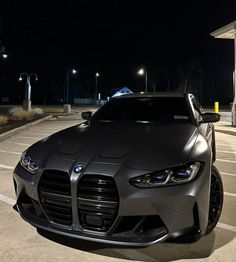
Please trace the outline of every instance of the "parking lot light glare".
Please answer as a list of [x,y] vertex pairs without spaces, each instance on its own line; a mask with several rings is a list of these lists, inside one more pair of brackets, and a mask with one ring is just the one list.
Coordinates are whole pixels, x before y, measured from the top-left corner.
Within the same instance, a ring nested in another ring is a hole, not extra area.
[[76,74],[77,72],[77,70],[73,69],[72,70],[72,74]]
[[140,75],[144,75],[144,69],[143,68],[139,70],[138,73]]
[[144,68],[143,68],[139,69],[139,71],[137,73],[137,74],[142,76],[145,75],[145,92],[147,92],[148,79],[147,78],[147,72],[148,71],[144,70]]
[[8,57],[8,55],[6,54],[2,54],[2,57],[5,59],[9,58]]

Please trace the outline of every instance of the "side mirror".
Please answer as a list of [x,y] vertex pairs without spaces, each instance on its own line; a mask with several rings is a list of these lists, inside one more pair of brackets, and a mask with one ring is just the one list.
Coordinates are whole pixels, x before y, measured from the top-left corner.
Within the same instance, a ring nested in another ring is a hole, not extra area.
[[89,120],[91,118],[92,114],[92,112],[88,111],[84,112],[82,112],[81,115],[84,120]]
[[217,113],[206,112],[206,113],[200,115],[200,118],[199,123],[211,123],[220,121],[220,119],[221,115]]

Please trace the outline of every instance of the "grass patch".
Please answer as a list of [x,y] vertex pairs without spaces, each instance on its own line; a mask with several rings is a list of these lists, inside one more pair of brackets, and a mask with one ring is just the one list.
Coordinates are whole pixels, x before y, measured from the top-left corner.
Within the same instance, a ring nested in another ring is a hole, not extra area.
[[40,108],[34,108],[30,111],[25,111],[21,108],[23,107],[15,107],[10,109],[9,114],[10,114],[9,119],[15,121],[28,121],[34,118],[39,115],[41,115],[43,114],[43,110]]
[[8,123],[8,117],[3,115],[0,115],[0,125],[4,125]]
[[9,118],[11,119],[9,120],[19,121],[23,120],[27,121],[32,119],[34,117],[34,113],[33,112],[23,111],[16,111],[12,113]]

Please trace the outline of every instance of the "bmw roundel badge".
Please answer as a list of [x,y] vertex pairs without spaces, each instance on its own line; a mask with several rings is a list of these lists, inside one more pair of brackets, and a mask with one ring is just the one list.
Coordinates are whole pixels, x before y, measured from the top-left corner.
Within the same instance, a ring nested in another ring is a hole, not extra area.
[[74,169],[75,174],[76,173],[80,173],[83,169],[83,166],[81,165],[77,165]]

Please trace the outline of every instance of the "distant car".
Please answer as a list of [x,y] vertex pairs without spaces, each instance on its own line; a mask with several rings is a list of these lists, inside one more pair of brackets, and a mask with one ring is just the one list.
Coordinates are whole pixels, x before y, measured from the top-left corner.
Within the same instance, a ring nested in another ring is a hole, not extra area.
[[24,152],[13,173],[17,202],[15,207],[23,218],[35,227],[63,235],[88,240],[106,243],[131,246],[144,246],[180,237],[187,238],[198,237],[210,233],[216,225],[221,213],[223,202],[223,188],[220,174],[213,165],[216,158],[214,126],[210,123],[219,121],[221,115],[213,113],[206,113],[192,94],[153,94],[145,93],[126,95],[115,98],[108,102],[93,115],[90,111],[81,113],[85,122],[54,134],[36,143]]

